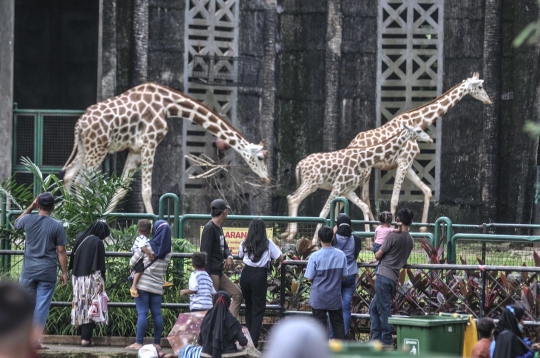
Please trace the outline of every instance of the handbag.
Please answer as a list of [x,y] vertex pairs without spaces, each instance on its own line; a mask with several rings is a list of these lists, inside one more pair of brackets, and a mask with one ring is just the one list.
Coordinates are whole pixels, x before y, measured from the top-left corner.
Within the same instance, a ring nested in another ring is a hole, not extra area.
[[105,292],[101,292],[103,293],[98,293],[93,296],[90,306],[88,310],[88,317],[93,321],[97,323],[101,323],[106,321],[106,313],[108,310],[108,297]]

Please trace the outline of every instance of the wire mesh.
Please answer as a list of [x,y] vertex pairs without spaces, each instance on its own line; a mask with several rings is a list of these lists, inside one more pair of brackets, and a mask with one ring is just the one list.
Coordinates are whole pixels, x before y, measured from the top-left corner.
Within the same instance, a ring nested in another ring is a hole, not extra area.
[[79,117],[73,116],[43,115],[43,142],[42,165],[49,166],[63,166],[68,158],[73,148],[74,134],[74,130],[75,124]]
[[14,125],[15,140],[14,153],[14,165],[20,162],[21,157],[28,157],[35,161],[34,154],[35,144],[34,140],[35,136],[35,125],[36,115],[16,115]]

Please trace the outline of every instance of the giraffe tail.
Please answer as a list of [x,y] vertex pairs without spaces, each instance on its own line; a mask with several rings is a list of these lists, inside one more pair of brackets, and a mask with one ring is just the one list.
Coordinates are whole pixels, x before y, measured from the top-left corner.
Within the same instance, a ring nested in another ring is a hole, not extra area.
[[65,170],[65,169],[70,163],[73,159],[77,151],[79,139],[79,133],[80,131],[79,122],[77,122],[75,127],[74,134],[74,145],[72,151],[61,172],[62,174]]

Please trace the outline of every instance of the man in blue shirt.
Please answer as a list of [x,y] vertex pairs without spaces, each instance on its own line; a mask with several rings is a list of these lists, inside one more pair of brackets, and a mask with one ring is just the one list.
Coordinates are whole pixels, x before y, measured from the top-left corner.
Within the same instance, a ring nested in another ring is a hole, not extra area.
[[334,338],[339,339],[345,339],[344,323],[342,309],[342,299],[341,292],[342,280],[348,275],[346,256],[342,251],[332,247],[333,233],[332,227],[324,226],[318,232],[318,237],[321,243],[321,249],[310,256],[306,270],[305,277],[312,282],[309,303],[312,308],[312,314],[317,319],[326,327],[328,314],[330,321],[334,331]]
[[[65,247],[66,243],[66,236],[62,223],[50,217],[54,209],[54,198],[50,193],[46,192],[39,195],[36,199],[15,221],[15,228],[24,230],[26,236],[23,265],[19,283],[34,295],[36,302],[34,314],[34,322],[37,327],[44,328],[46,323],[57,279],[58,265],[59,261],[62,273],[61,278],[62,288],[67,284],[67,256]],[[33,209],[38,209],[38,215],[30,215]],[[43,349],[47,348],[38,342],[37,349]]]

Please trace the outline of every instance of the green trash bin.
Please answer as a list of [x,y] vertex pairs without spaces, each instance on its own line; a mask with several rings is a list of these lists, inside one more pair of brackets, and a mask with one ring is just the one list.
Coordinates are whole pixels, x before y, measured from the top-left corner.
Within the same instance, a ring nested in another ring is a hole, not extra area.
[[414,316],[408,317],[400,316],[390,317],[388,322],[395,326],[397,333],[397,351],[408,352],[412,355],[423,355],[426,353],[438,353],[452,355],[458,357],[462,355],[464,335],[465,328],[469,320],[469,315],[462,315],[446,316]]

